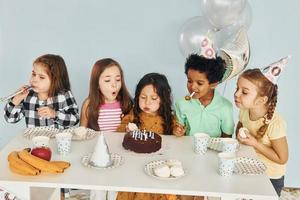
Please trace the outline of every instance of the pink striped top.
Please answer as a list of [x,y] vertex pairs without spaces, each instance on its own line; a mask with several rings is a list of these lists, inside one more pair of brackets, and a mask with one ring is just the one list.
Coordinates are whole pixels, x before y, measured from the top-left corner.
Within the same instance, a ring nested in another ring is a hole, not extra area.
[[118,126],[120,125],[121,121],[121,113],[122,115],[121,105],[119,101],[112,103],[107,103],[100,106],[99,110],[98,121],[98,125],[100,129],[100,131],[110,131],[115,132]]

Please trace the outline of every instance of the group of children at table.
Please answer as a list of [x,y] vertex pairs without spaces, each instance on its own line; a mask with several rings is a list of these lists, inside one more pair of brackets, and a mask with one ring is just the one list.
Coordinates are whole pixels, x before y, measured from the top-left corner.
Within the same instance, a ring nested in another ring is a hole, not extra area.
[[[158,133],[178,136],[191,135],[198,132],[204,132],[213,137],[232,137],[234,130],[233,110],[232,103],[221,95],[215,89],[221,81],[226,69],[225,61],[221,57],[207,58],[201,55],[193,54],[188,57],[185,64],[185,72],[187,79],[187,90],[194,96],[189,100],[182,98],[175,102],[175,115],[172,109],[172,92],[166,76],[158,73],[150,73],[143,76],[138,83],[133,100],[126,87],[123,71],[119,63],[110,58],[98,60],[92,67],[88,96],[83,103],[80,118],[77,104],[72,94],[66,65],[62,57],[58,55],[47,54],[39,57],[33,62],[32,73],[30,79],[30,86],[25,85],[20,88],[21,93],[10,99],[4,108],[5,112],[4,116],[7,122],[16,123],[24,117],[27,127],[48,126],[63,129],[75,126],[80,120],[80,126],[102,131],[119,132],[128,131],[128,123],[135,123],[139,129],[144,129]],[[234,94],[234,101],[240,111],[236,132],[243,126],[249,130],[245,138],[236,133],[236,137],[240,143],[253,146],[258,156],[267,166],[267,174],[279,196],[284,183],[285,166],[288,159],[288,148],[286,136],[286,123],[275,109],[276,107],[278,91],[277,80],[287,60],[280,60],[280,62],[274,63],[262,70],[257,68],[246,70],[239,75],[236,90]],[[156,194],[120,192],[118,194],[107,192],[111,199],[192,199],[196,197]],[[96,191],[93,199],[100,199],[97,195]]]

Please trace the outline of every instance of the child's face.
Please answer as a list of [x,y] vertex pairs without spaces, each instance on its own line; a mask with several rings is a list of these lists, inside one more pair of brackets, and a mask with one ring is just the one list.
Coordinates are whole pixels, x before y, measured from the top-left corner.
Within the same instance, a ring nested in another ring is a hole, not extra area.
[[153,86],[154,85],[147,85],[142,89],[140,94],[139,97],[139,105],[140,109],[146,113],[151,114],[157,114],[158,110],[160,106],[160,98],[156,92]]
[[37,64],[33,64],[32,73],[30,80],[30,85],[31,85],[34,92],[41,94],[47,94],[47,96],[51,85],[51,81],[49,75],[47,74],[46,67],[43,65],[39,63],[35,63]]
[[119,68],[116,66],[113,66],[106,68],[102,73],[99,78],[99,85],[100,91],[103,95],[104,97],[105,103],[111,103],[115,102],[122,85],[121,80],[121,74]]
[[264,102],[262,96],[261,98],[258,94],[256,85],[254,84],[250,81],[242,77],[240,77],[237,82],[237,86],[236,90],[234,94],[234,98],[236,106],[241,109],[250,109],[254,108]]
[[199,99],[203,98],[204,97],[214,89],[217,85],[217,83],[210,84],[207,78],[206,73],[202,73],[196,70],[190,69],[189,68],[187,75],[187,88],[190,93],[195,92],[195,93],[192,98]]

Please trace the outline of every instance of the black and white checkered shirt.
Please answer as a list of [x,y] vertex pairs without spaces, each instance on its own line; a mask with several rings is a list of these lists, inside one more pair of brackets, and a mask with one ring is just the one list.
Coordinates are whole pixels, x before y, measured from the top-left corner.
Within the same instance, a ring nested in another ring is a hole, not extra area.
[[[25,116],[26,126],[29,128],[43,126],[56,127],[54,128],[64,129],[76,125],[79,121],[78,107],[74,98],[71,91],[66,91],[44,101],[38,99],[37,93],[31,90],[28,95],[18,106],[14,105],[11,101],[7,103],[4,109],[4,116],[7,122],[11,123],[15,123],[19,121]],[[43,118],[38,115],[37,109],[44,106],[48,106],[56,111],[56,118]]]

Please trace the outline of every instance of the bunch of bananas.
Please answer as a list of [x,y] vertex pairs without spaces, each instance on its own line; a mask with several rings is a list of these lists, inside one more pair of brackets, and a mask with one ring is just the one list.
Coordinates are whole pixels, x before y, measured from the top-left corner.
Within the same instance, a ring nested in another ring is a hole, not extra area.
[[14,151],[9,154],[8,157],[9,166],[11,171],[18,174],[23,175],[30,175],[32,176],[40,174],[41,172],[52,173],[63,173],[65,169],[66,169],[70,166],[70,162],[60,161],[47,161],[33,155],[27,150],[29,149],[24,149],[26,150],[18,151]]

